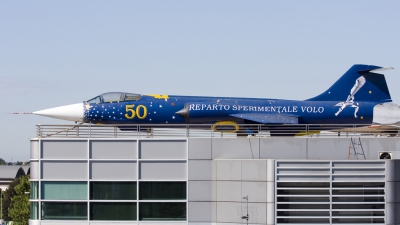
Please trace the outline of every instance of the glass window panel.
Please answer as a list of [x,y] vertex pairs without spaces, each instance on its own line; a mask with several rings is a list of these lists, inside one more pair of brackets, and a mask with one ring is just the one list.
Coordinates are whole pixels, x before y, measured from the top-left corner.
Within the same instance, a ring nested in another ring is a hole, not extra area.
[[90,182],[90,199],[93,200],[136,200],[137,193],[136,188],[136,182]]
[[125,101],[138,100],[141,98],[141,95],[137,94],[129,93],[125,93]]
[[38,199],[38,182],[36,181],[31,181],[30,184],[30,198],[33,199]]
[[85,202],[42,202],[42,220],[87,220],[87,203]]
[[97,103],[95,104],[100,103],[101,103],[101,99],[100,96],[98,96],[94,98],[87,101],[89,103]]
[[144,203],[139,203],[139,220],[186,220],[186,203],[174,202],[152,203],[147,203],[142,202]]
[[41,191],[42,199],[61,200],[87,200],[87,182],[66,182],[53,181],[49,182],[43,182],[41,183],[42,187]]
[[186,182],[140,182],[139,185],[139,199],[142,200],[185,200],[186,198]]
[[102,94],[103,102],[113,102],[122,101],[123,99],[123,95],[124,97],[123,93],[119,92],[108,92],[110,93],[106,93]]
[[137,210],[136,203],[132,202],[94,202],[90,203],[90,220],[136,220],[136,214]]
[[33,220],[38,220],[38,202],[31,202],[30,205],[30,219]]

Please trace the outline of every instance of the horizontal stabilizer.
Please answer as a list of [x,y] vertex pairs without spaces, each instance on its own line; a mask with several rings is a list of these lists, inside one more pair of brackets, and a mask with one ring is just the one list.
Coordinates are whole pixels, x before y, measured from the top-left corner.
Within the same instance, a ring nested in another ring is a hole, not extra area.
[[381,68],[369,70],[359,71],[360,72],[377,72],[389,70],[393,70],[395,68],[391,67],[384,67],[386,68],[383,67]]
[[298,124],[298,118],[296,117],[282,115],[266,114],[252,114],[254,113],[249,114],[243,113],[245,114],[231,114],[230,116],[256,122],[256,123],[267,124]]

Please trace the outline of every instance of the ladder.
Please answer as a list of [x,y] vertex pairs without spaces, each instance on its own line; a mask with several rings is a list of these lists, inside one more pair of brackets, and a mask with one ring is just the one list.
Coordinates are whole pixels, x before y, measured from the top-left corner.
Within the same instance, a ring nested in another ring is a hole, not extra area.
[[364,159],[366,159],[363,148],[362,146],[360,137],[356,138],[351,137],[350,142],[348,156],[348,158],[349,160],[352,154],[354,160],[355,159],[359,160],[359,156],[363,156]]

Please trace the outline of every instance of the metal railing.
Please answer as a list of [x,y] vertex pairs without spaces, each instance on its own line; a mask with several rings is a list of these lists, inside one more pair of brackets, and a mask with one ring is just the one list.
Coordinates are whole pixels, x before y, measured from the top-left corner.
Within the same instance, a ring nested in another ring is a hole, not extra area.
[[105,125],[83,124],[64,125],[37,125],[37,137],[40,138],[149,138],[153,137],[162,138],[168,138],[175,137],[179,138],[194,137],[219,137],[234,138],[244,136],[266,137],[283,136],[315,137],[340,136],[359,136],[363,135],[378,136],[399,136],[399,127],[384,126],[386,129],[373,125],[370,126],[366,125],[325,125],[312,124],[304,125],[274,125],[244,124],[215,126],[215,124],[187,124],[173,125],[169,124],[161,125],[147,125],[123,124]]

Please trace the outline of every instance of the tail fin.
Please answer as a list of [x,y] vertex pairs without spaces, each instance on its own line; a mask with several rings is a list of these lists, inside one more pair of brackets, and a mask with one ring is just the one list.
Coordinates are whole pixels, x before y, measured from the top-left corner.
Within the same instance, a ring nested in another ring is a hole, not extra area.
[[365,65],[355,64],[338,80],[327,90],[321,94],[315,97],[306,100],[313,101],[344,101],[349,98],[355,101],[365,101],[388,102],[392,102],[391,98],[384,75],[372,72],[390,69],[394,68],[384,68],[376,66],[370,65]]

